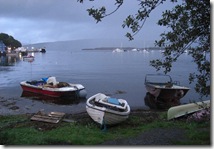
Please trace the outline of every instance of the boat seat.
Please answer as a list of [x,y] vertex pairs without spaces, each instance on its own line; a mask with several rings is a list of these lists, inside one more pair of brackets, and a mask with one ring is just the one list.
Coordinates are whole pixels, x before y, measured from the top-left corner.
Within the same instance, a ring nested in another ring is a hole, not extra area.
[[112,98],[103,94],[99,94],[99,95],[95,97],[95,102],[101,104],[112,107],[115,107],[119,109],[124,110],[126,108],[127,104],[128,103],[120,103],[119,100],[121,99]]
[[34,85],[36,86],[45,84],[45,82],[41,80],[41,81],[34,80],[32,81],[26,81],[27,84]]
[[[121,104],[119,101],[115,102],[115,100],[110,100],[114,102],[112,103],[111,101],[110,103],[108,99],[110,98],[105,98],[107,99],[102,100],[104,99],[99,99],[99,100],[95,102],[97,102],[104,105],[112,107],[115,107],[119,109],[124,110],[126,108],[126,104]],[[116,100],[118,100],[117,98]]]
[[120,101],[119,103],[118,99],[114,98],[108,98],[107,101],[109,103],[117,105],[120,105]]

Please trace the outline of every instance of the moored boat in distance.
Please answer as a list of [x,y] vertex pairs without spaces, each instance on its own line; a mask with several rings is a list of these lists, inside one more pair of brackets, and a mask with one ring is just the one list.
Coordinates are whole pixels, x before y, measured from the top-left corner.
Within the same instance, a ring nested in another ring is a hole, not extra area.
[[159,108],[163,109],[170,108],[170,107],[180,105],[180,99],[184,97],[186,95],[190,88],[184,86],[180,86],[180,83],[177,81],[173,82],[171,76],[167,75],[159,74],[147,74],[145,78],[145,87],[148,92],[147,93],[145,99],[144,97],[145,103],[146,105],[153,109],[154,108]]
[[23,61],[27,61],[30,62],[34,61],[34,58],[36,58],[32,55],[28,54],[27,56],[23,56]]
[[112,125],[120,123],[124,121],[129,117],[130,111],[130,107],[126,100],[122,99],[118,99],[107,96],[105,94],[99,93],[94,95],[89,98],[88,99],[86,103],[86,110],[90,117],[96,122],[102,125]]
[[141,51],[137,48],[134,48],[130,51],[134,52],[138,52]]
[[55,97],[63,97],[74,96],[78,98],[85,98],[87,94],[87,93],[84,86],[80,84],[75,84],[64,82],[57,82],[55,77],[50,77],[46,78],[42,78],[41,80],[25,81],[20,82],[21,88],[22,86],[23,91],[26,91],[31,92],[48,96]]
[[45,48],[41,48],[40,50],[39,48],[39,52],[44,53],[46,53],[46,49]]
[[112,51],[113,53],[117,52],[121,53],[119,52],[126,52],[122,49],[117,48]]

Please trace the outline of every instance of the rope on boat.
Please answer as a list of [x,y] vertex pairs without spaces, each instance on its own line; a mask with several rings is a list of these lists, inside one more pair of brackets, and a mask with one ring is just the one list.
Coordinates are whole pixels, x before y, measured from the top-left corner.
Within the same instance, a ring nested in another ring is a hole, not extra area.
[[107,130],[107,127],[104,120],[104,116],[102,122],[101,126],[101,130],[104,132],[108,131]]

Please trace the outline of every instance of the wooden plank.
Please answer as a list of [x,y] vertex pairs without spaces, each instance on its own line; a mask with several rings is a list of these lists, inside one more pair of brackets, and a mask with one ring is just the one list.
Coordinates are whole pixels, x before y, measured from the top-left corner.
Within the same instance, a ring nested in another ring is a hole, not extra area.
[[59,117],[54,117],[42,115],[35,115],[32,117],[43,119],[50,119],[57,120],[61,118]]
[[31,116],[31,120],[40,121],[52,123],[59,123],[62,119],[64,117],[65,113],[59,112],[51,112],[47,114],[39,112],[36,114],[32,117]]
[[49,116],[58,117],[62,117],[66,114],[65,113],[59,112],[50,112],[50,114],[48,114]]
[[60,120],[59,119],[55,120],[57,119],[48,119],[44,118],[32,117],[31,120],[39,121],[53,123],[58,123]]
[[50,112],[51,115],[55,115],[64,116],[66,114],[62,112]]

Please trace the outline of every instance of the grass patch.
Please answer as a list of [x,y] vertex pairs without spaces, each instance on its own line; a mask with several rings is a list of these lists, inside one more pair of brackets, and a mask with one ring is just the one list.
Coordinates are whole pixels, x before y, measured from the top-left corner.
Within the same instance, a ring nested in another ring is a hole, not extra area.
[[52,124],[43,122],[31,121],[30,119],[30,115],[0,116],[0,143],[4,145],[92,145],[101,144],[106,141],[111,140],[134,137],[141,134],[145,131],[151,130],[155,128],[179,128],[185,130],[185,134],[186,138],[178,142],[173,142],[174,145],[211,145],[210,136],[210,122],[205,123],[189,122],[188,123],[184,120],[166,121],[166,112],[150,112],[140,111],[138,112],[133,112],[128,119],[123,123],[113,126],[109,126],[106,131],[101,130],[99,125],[92,121],[88,115],[80,116],[75,123],[61,122],[57,124]]

